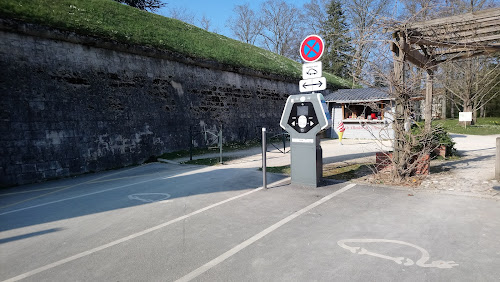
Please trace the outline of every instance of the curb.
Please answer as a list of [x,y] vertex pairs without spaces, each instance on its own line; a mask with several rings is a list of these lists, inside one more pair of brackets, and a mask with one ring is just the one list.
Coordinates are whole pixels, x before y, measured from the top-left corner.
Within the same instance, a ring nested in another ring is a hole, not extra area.
[[165,159],[159,158],[158,157],[157,161],[162,163],[166,163],[179,165],[181,163],[173,161]]

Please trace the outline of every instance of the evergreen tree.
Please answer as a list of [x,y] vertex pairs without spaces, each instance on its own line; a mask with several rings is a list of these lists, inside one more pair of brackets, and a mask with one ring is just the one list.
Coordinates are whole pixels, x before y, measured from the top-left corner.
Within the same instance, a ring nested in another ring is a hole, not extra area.
[[332,0],[326,5],[327,18],[321,22],[321,29],[320,34],[325,42],[325,52],[321,60],[323,63],[323,68],[327,71],[338,76],[345,78],[350,78],[351,74],[350,63],[351,61],[349,57],[352,52],[352,48],[350,44],[351,40],[349,36],[347,23],[339,0]]

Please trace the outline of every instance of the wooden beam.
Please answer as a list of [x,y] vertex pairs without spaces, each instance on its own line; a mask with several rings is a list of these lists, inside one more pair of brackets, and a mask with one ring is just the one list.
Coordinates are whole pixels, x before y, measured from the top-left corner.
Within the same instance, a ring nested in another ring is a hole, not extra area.
[[495,34],[486,36],[469,38],[465,38],[460,40],[455,41],[460,44],[482,44],[480,43],[488,44],[485,42],[495,41],[500,40],[500,32],[499,34]]
[[470,53],[466,53],[462,55],[458,56],[454,56],[451,58],[445,58],[440,60],[436,60],[435,64],[441,64],[441,63],[454,61],[470,58],[487,54],[489,52],[483,51],[478,51],[480,52]]
[[417,28],[413,27],[407,29],[410,31],[416,31],[423,35],[430,36],[445,35],[451,33],[461,32],[468,31],[477,31],[491,28],[493,33],[497,30],[500,23],[500,16],[497,18],[491,19],[487,21],[481,20],[470,22],[463,22],[451,24],[444,24],[439,26],[423,27]]
[[465,14],[448,17],[435,19],[436,20],[430,20],[422,22],[419,22],[409,25],[410,28],[426,28],[437,25],[448,24],[461,23],[467,21],[489,20],[492,18],[494,19],[500,16],[500,8],[491,8],[493,9],[488,9]]
[[430,58],[425,56],[415,49],[411,49],[409,45],[402,42],[400,49],[401,50],[406,54],[406,59],[415,65],[421,68],[426,69],[434,67],[434,64]]
[[[476,49],[492,51],[497,52],[495,51],[500,51],[500,46],[494,45],[489,45],[474,43],[467,43],[447,42],[443,42],[427,39],[421,38],[409,37],[409,40],[410,44],[415,44],[429,46],[445,47],[454,48],[461,48]],[[500,34],[495,36],[500,38]]]
[[462,28],[453,27],[449,29],[448,28],[444,28],[437,30],[423,30],[418,32],[418,35],[415,31],[415,37],[430,38],[437,40],[450,40],[458,38],[465,38],[478,37],[484,35],[493,33],[499,31],[500,22],[500,18],[494,25],[490,26],[469,26]]

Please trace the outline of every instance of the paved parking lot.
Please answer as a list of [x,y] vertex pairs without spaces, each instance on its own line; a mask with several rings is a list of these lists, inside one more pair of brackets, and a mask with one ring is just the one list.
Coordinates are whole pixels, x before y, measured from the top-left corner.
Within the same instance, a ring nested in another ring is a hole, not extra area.
[[405,190],[343,183],[331,183],[316,189],[292,186],[284,176],[269,175],[270,189],[261,189],[261,173],[253,168],[236,168],[231,166],[201,167],[153,163],[143,166],[4,190],[0,196],[0,280],[11,281],[191,281],[367,281],[444,281],[499,281],[500,241],[500,206],[498,200],[424,192],[410,193]]

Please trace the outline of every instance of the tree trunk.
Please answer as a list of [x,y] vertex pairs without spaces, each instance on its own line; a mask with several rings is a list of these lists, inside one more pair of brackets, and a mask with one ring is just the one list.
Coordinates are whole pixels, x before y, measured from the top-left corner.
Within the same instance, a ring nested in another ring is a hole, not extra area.
[[447,100],[446,95],[442,95],[441,97],[441,101],[442,111],[441,119],[446,119],[447,115]]
[[431,129],[432,115],[432,109],[433,87],[433,82],[434,74],[433,70],[429,69],[427,70],[426,83],[426,92],[425,107],[425,111],[424,115],[425,119],[425,130],[429,133]]
[[[463,112],[473,112],[471,102],[469,99],[467,99],[464,101],[463,108]],[[474,118],[473,116],[473,121],[469,122],[469,121],[465,123],[468,125],[473,125]],[[474,116],[474,112],[472,115]]]
[[479,103],[477,96],[476,97],[475,99],[474,99],[472,107],[473,111],[473,120],[471,124],[476,124],[477,122],[478,105]]
[[454,98],[453,96],[450,100],[450,115],[453,120],[455,117],[455,105]]

